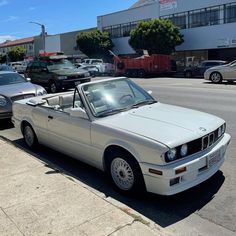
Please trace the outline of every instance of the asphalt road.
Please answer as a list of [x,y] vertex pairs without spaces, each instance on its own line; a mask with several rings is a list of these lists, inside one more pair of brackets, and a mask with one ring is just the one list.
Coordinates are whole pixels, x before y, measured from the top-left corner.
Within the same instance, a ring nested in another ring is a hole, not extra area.
[[[155,78],[157,79],[134,79],[136,83],[142,85],[145,89],[153,91],[153,96],[161,102],[182,106],[214,114],[221,117],[226,120],[227,126],[227,132],[231,134],[232,140],[227,153],[227,159],[222,168],[211,179],[200,185],[183,193],[170,197],[163,197],[152,194],[146,194],[145,196],[135,197],[122,196],[113,190],[105,174],[91,167],[45,147],[41,147],[36,153],[33,153],[36,157],[78,179],[98,191],[104,193],[107,198],[111,197],[126,205],[150,219],[162,227],[177,235],[236,235],[236,173],[235,175],[236,161],[236,83],[232,84],[227,83],[216,85],[208,83],[201,79]],[[11,140],[21,148],[29,152],[26,148],[21,137],[12,126],[10,122],[6,122],[0,121],[0,135]]]

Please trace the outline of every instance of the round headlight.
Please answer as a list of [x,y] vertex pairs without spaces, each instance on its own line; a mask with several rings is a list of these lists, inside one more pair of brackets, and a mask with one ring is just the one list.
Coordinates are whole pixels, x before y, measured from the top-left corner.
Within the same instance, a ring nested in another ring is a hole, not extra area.
[[5,105],[6,107],[7,102],[6,98],[2,96],[0,96],[0,106],[4,107]]
[[170,161],[168,162],[173,161],[177,158],[177,150],[174,148],[171,149],[166,153],[167,161]]
[[224,134],[226,130],[226,124],[225,122],[222,126],[222,134]]
[[180,153],[182,157],[186,156],[188,152],[188,146],[189,145],[185,144],[183,145],[182,145],[180,149]]
[[37,92],[37,96],[47,95],[45,94],[47,94],[46,90],[41,90]]

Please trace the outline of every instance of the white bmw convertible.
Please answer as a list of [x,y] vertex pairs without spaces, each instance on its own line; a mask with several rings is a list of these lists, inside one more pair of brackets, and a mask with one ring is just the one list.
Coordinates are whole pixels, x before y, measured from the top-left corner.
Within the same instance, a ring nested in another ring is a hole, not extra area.
[[190,188],[206,180],[216,173],[224,161],[227,147],[230,141],[230,135],[225,133],[226,125],[224,120],[212,115],[180,107],[163,104],[157,101],[147,92],[129,79],[123,78],[113,78],[109,79],[86,83],[77,86],[74,92],[47,95],[18,101],[13,104],[13,122],[23,134],[26,143],[31,149],[40,143],[75,158],[90,164],[108,173],[115,187],[122,192],[136,192],[142,190],[163,195],[172,195]]

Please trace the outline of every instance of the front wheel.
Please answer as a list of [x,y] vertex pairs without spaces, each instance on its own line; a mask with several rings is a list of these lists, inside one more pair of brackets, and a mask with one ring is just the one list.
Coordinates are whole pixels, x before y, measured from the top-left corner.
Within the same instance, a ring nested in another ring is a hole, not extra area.
[[222,77],[220,73],[218,72],[214,72],[210,75],[210,79],[213,83],[217,84],[215,83],[221,83],[222,81]]
[[32,127],[28,124],[26,124],[23,129],[23,132],[24,140],[27,146],[31,149],[35,149],[37,147],[38,143],[38,141],[35,133]]
[[53,81],[49,83],[49,89],[50,93],[57,93],[58,92],[58,88],[56,82]]
[[129,194],[132,193],[141,192],[145,189],[144,185],[145,186],[141,170],[138,164],[134,159],[133,156],[129,155],[128,153],[119,151],[119,152],[112,153],[109,160],[108,167],[110,178],[115,188],[119,191],[123,193]]

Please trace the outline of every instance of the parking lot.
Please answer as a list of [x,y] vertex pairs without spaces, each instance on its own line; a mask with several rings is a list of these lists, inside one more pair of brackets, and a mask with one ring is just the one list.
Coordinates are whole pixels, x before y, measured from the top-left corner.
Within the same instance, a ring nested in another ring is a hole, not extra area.
[[[235,170],[236,162],[235,158],[236,152],[236,122],[235,124],[236,111],[235,107],[236,101],[236,83],[231,84],[225,83],[216,85],[200,79],[164,78],[154,78],[152,79],[134,79],[134,81],[146,89],[153,91],[153,95],[158,101],[190,108],[216,115],[224,119],[227,124],[227,131],[232,137],[231,143],[228,149],[227,159],[222,168],[211,179],[200,185],[183,193],[170,197],[163,197],[152,194],[146,194],[145,197],[132,197],[122,196],[112,189],[105,175],[101,172],[85,164],[71,159],[64,155],[42,146],[37,153],[33,153],[36,157],[53,166],[74,177],[88,186],[88,188],[104,193],[107,199],[114,199],[128,206],[146,217],[158,225],[177,235],[232,235],[236,234],[236,193]],[[19,135],[9,121],[1,121],[0,126],[0,135],[10,140],[26,151],[28,152],[23,142],[21,135]]]

